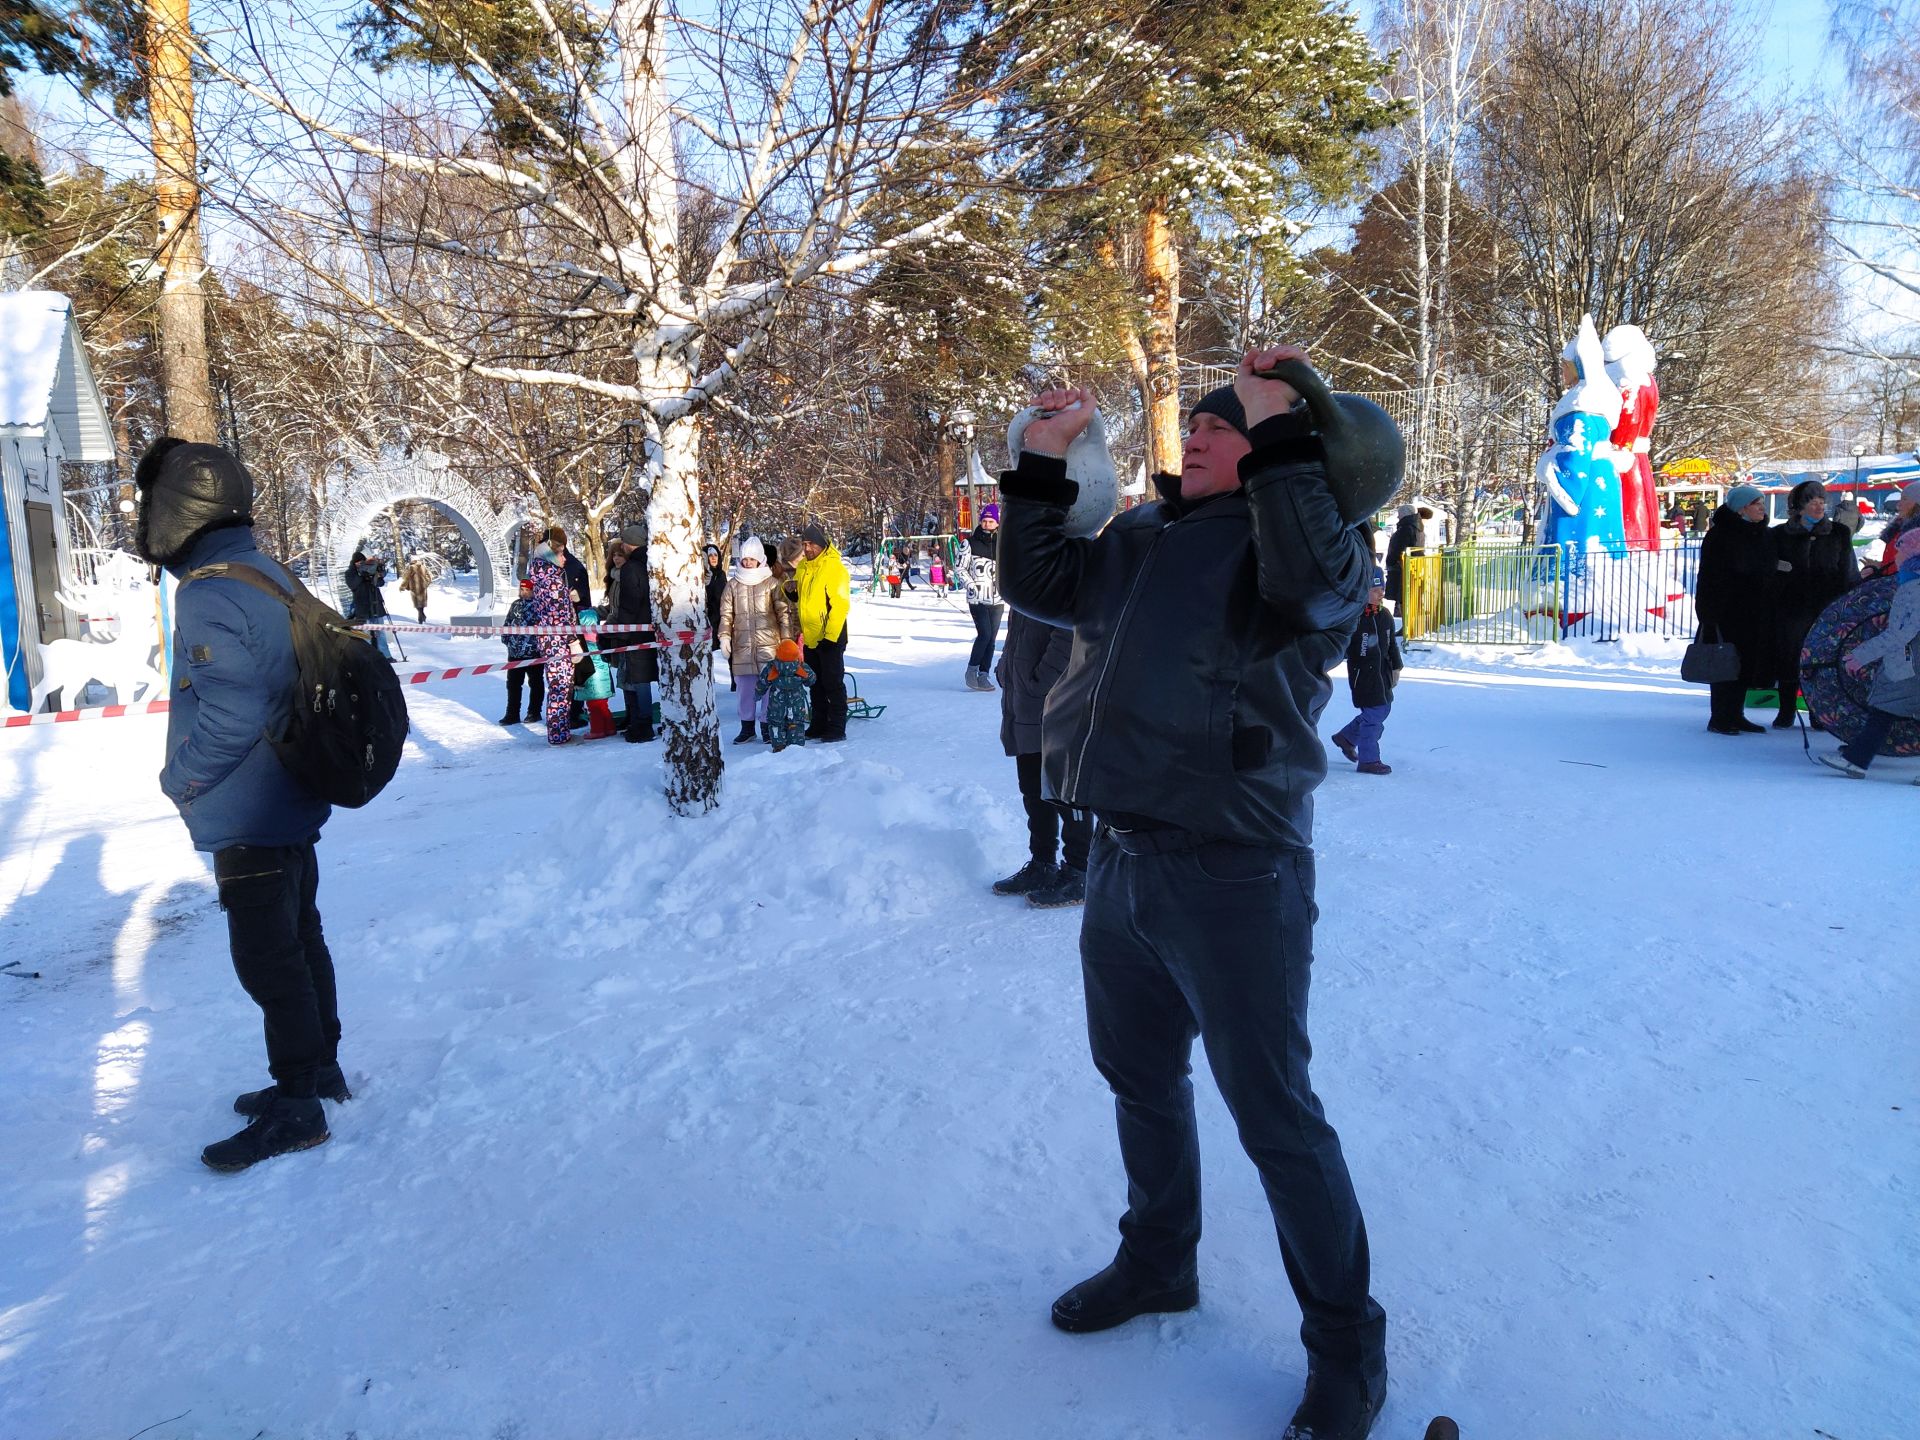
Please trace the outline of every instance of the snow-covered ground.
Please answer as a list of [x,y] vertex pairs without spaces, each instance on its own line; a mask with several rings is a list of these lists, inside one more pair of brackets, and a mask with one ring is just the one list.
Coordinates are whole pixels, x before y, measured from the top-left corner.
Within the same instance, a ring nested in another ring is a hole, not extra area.
[[[208,871],[154,785],[164,721],[145,717],[0,735],[0,958],[40,977],[0,976],[0,1440],[346,1437],[689,1440],[693,1437],[1275,1437],[1299,1393],[1298,1324],[1258,1185],[1210,1082],[1199,1084],[1209,1187],[1199,1310],[1076,1339],[1047,1323],[1051,1297],[1107,1260],[1124,1197],[1107,1094],[1085,1055],[1074,913],[1036,913],[985,888],[1022,859],[1024,831],[993,697],[963,691],[966,609],[921,593],[856,601],[850,669],[886,713],[837,747],[729,749],[724,808],[701,821],[669,820],[658,792],[658,750],[602,741],[550,752],[531,728],[501,729],[497,676],[414,690],[415,747],[387,796],[327,828],[321,901],[340,974],[354,1102],[332,1111],[333,1143],[232,1178],[204,1171],[198,1148],[234,1128],[230,1096],[264,1081],[257,1015],[233,979]],[[1808,766],[1795,735],[1716,738],[1670,655],[1594,645],[1525,655],[1419,654],[1385,736],[1390,780],[1336,768],[1321,793],[1315,1075],[1366,1205],[1394,1375],[1379,1436],[1414,1437],[1435,1410],[1461,1418],[1471,1440],[1911,1436],[1920,1380],[1920,1085],[1915,1082],[1915,762],[1885,762],[1862,784]],[[498,659],[497,640],[447,639],[408,647],[427,663]]]

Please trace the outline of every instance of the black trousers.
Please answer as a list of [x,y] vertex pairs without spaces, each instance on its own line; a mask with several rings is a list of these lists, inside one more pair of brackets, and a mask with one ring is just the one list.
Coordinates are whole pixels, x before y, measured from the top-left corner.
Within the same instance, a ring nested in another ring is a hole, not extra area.
[[1710,694],[1710,724],[1721,729],[1737,728],[1744,719],[1745,699],[1748,687],[1743,681],[1716,683],[1709,686]]
[[969,611],[977,632],[970,653],[969,666],[983,671],[992,669],[994,651],[1004,607],[998,604],[970,604]]
[[287,847],[235,846],[215,853],[214,867],[220,903],[227,917],[232,960],[241,985],[262,1011],[269,1072],[282,1093],[296,1097],[313,1097],[317,1069],[336,1061],[341,1034],[334,971],[317,908],[318,867],[314,843]]
[[1797,704],[1801,691],[1800,657],[1807,637],[1817,616],[1804,618],[1794,617],[1781,620],[1776,663],[1780,714],[1797,713]]
[[848,636],[844,632],[838,641],[822,639],[818,645],[804,647],[804,660],[815,676],[811,694],[812,720],[809,734],[817,738],[845,736],[848,712],[848,699],[845,681],[845,655]]
[[1029,828],[1030,852],[1033,859],[1049,864],[1055,863],[1057,848],[1063,846],[1062,859],[1066,866],[1083,871],[1087,868],[1092,829],[1091,817],[1066,812],[1042,798],[1042,759],[1038,752],[1020,754],[1015,757],[1019,789]]
[[523,686],[528,697],[524,713],[528,716],[538,715],[543,710],[545,687],[545,666],[533,665],[522,669],[510,669],[506,675],[508,709],[510,714],[522,715],[521,701]]
[[1194,1278],[1201,1220],[1199,1148],[1189,1073],[1192,1041],[1203,1038],[1209,1066],[1267,1194],[1287,1275],[1303,1315],[1302,1339],[1315,1364],[1369,1375],[1384,1366],[1385,1314],[1369,1294],[1370,1261],[1366,1231],[1339,1141],[1309,1083],[1307,1013],[1315,908],[1312,852],[1197,840],[1174,830],[1123,834],[1102,826],[1092,844],[1081,943],[1090,1043],[1095,1064],[1114,1092],[1120,1147],[1128,1182],[1128,1208],[1120,1223],[1119,1264],[1149,1285],[1168,1288]]
[[1899,719],[1889,712],[1869,707],[1867,718],[1860,732],[1853,741],[1841,747],[1839,752],[1846,760],[1863,769],[1868,769]]

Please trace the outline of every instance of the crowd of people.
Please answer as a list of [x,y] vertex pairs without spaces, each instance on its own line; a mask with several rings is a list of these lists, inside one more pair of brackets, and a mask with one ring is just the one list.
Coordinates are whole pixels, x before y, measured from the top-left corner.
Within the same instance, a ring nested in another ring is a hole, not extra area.
[[[750,535],[742,541],[731,572],[721,546],[708,543],[703,549],[705,615],[717,680],[723,675],[738,697],[739,745],[766,739],[777,749],[808,740],[843,741],[848,710],[844,663],[851,588],[847,567],[822,527],[811,525],[787,544]],[[583,725],[589,739],[621,734],[632,744],[656,739],[653,688],[659,677],[657,644],[631,630],[602,633],[595,627],[653,624],[644,525],[626,525],[606,556],[607,589],[603,604],[591,604],[586,566],[567,550],[565,529],[555,525],[542,536],[502,628],[559,627],[582,630],[579,635],[503,635],[510,662],[526,662],[506,672],[507,706],[501,725],[544,723],[549,744],[566,744]],[[610,708],[616,689],[625,699],[622,713]]]
[[[1862,517],[1849,501],[1829,510],[1829,495],[1820,481],[1806,480],[1790,491],[1786,522],[1769,527],[1764,493],[1751,484],[1734,485],[1713,517],[1701,547],[1695,598],[1699,642],[1732,647],[1738,658],[1737,672],[1710,684],[1709,732],[1730,736],[1761,732],[1766,728],[1745,718],[1749,691],[1774,689],[1779,697],[1774,728],[1793,728],[1800,708],[1802,651],[1820,613],[1863,580],[1854,542]],[[1920,718],[1920,687],[1907,682],[1912,670],[1903,652],[1906,641],[1888,642],[1889,655],[1861,647],[1851,659],[1861,665],[1880,658],[1883,666],[1872,687],[1868,732],[1821,762],[1850,774],[1862,774],[1897,718]],[[1899,578],[1903,601],[1909,582],[1920,578],[1920,481],[1903,489],[1895,516],[1882,535],[1883,553],[1872,573]],[[1810,718],[1812,729],[1824,729],[1818,717]],[[1912,607],[1896,601],[1896,611]],[[1887,632],[1898,637],[1898,623]]]

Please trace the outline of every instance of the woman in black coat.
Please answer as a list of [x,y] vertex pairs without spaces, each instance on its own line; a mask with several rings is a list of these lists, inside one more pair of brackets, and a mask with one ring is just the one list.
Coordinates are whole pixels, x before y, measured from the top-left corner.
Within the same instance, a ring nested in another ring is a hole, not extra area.
[[1403,569],[1405,552],[1410,549],[1418,549],[1424,547],[1424,535],[1421,521],[1414,506],[1404,505],[1399,508],[1398,521],[1389,542],[1385,564],[1385,599],[1398,607],[1402,607],[1404,588]]
[[1767,524],[1765,500],[1756,486],[1735,485],[1713,518],[1701,546],[1694,605],[1700,623],[1696,638],[1707,643],[1732,643],[1740,653],[1740,678],[1711,686],[1710,732],[1727,735],[1764,731],[1744,718],[1745,691],[1773,684],[1776,641],[1773,605],[1779,559]]
[[[624,527],[620,539],[628,553],[613,582],[613,611],[607,623],[652,624],[653,616],[645,527],[636,523]],[[654,739],[652,686],[658,677],[658,651],[652,648],[627,649],[616,658],[616,682],[625,693],[627,722],[624,735],[629,743],[645,743]],[[631,646],[652,637],[628,632],[607,637],[608,648]]]
[[704,546],[703,553],[705,567],[704,596],[709,628],[713,633],[713,648],[718,649],[721,605],[728,581],[728,572],[724,553],[719,545],[709,542]]
[[1820,482],[1808,479],[1795,487],[1789,497],[1789,519],[1771,532],[1777,555],[1777,587],[1775,617],[1780,708],[1774,727],[1790,728],[1795,722],[1800,684],[1799,660],[1809,630],[1830,603],[1858,583],[1859,573],[1850,530],[1827,518],[1828,496]]

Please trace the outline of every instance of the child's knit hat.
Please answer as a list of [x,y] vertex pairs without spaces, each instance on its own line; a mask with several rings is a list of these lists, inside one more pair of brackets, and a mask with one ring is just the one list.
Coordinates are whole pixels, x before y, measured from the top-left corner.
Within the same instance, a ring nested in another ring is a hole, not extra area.
[[802,660],[802,649],[794,640],[787,640],[780,643],[775,652],[776,660],[784,662],[796,662]]

